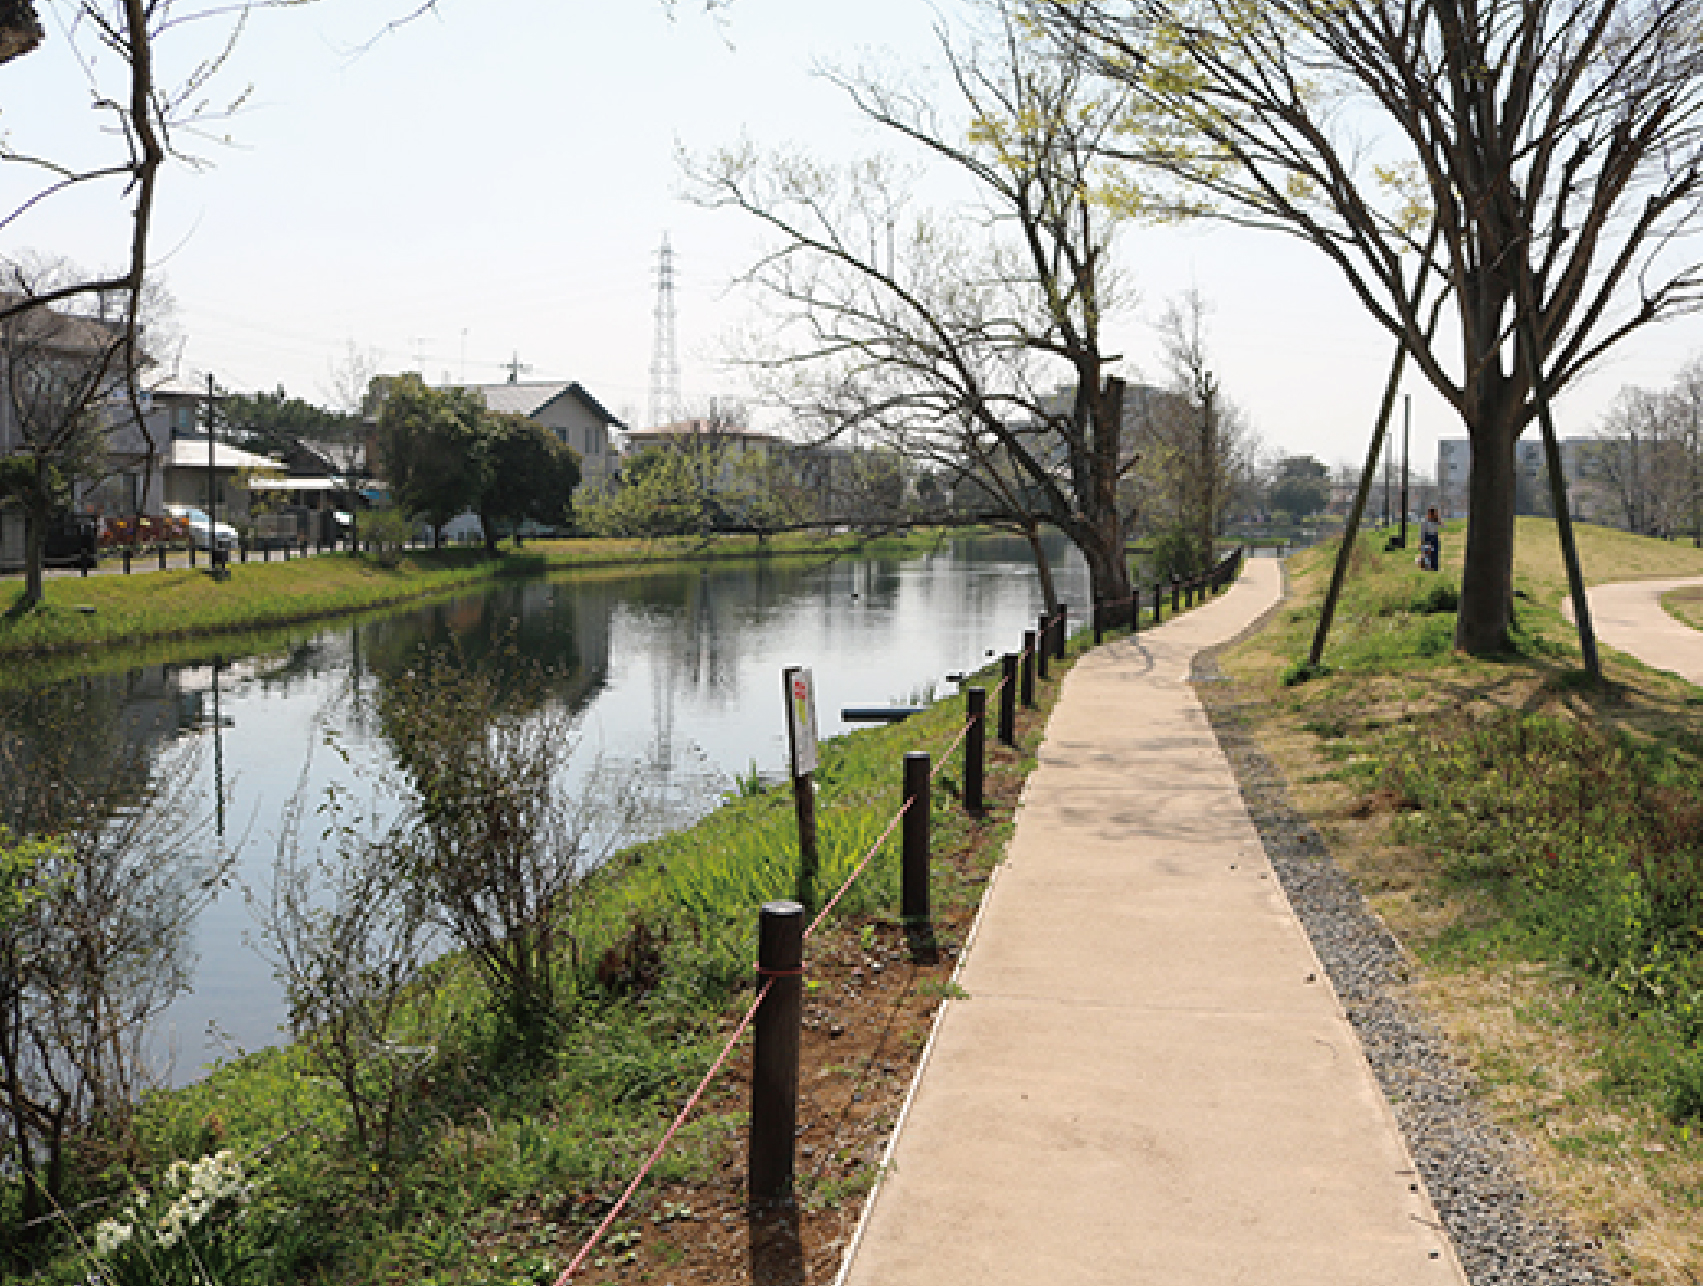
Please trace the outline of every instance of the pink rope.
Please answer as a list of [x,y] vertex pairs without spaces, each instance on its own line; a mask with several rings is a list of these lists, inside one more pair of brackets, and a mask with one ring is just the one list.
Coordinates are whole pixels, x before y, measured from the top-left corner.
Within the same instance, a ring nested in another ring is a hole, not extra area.
[[961,728],[957,736],[951,744],[940,756],[931,770],[930,777],[931,782],[942,770],[952,755],[967,736],[971,723],[967,720]]
[[912,805],[908,799],[893,816],[881,834],[834,896],[821,910],[805,931],[804,937],[808,938],[824,920],[832,909],[861,875]]
[[742,1036],[773,985],[772,977],[764,983],[717,1058],[680,1111],[641,1169],[569,1265],[556,1280],[555,1286],[565,1286],[577,1271],[627,1204],[681,1127],[729,1056],[734,1046]]
[[[766,978],[756,996],[720,1053],[631,1182],[561,1275],[555,1280],[555,1286],[566,1286],[628,1203],[694,1109],[748,1027],[773,984],[775,973]],[[897,811],[853,871],[804,932],[805,939],[812,935],[866,869],[911,807],[913,801],[907,800]],[[931,780],[967,736],[971,722],[967,720],[931,772]],[[1003,678],[995,693],[1005,685]]]

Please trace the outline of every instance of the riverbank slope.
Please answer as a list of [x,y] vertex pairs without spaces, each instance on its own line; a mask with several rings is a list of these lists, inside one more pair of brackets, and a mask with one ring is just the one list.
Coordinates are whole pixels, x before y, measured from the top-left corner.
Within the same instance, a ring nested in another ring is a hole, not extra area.
[[0,615],[0,657],[44,657],[112,646],[247,632],[393,606],[506,579],[562,574],[592,574],[671,565],[770,558],[832,558],[871,553],[920,551],[956,533],[950,529],[923,529],[887,536],[790,534],[770,537],[738,536],[533,541],[492,559],[480,547],[409,551],[392,567],[372,557],[335,554],[281,561],[232,564],[228,580],[215,580],[208,568],[143,572],[48,578],[43,602],[27,612],[18,608],[21,586],[10,595],[10,609]]

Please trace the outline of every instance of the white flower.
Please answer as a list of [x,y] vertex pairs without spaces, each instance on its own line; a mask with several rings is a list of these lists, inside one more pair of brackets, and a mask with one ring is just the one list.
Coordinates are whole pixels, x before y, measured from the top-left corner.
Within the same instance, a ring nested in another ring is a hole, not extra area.
[[97,1253],[103,1256],[109,1256],[133,1237],[135,1229],[129,1224],[114,1220],[105,1220],[98,1224],[95,1231],[95,1245]]

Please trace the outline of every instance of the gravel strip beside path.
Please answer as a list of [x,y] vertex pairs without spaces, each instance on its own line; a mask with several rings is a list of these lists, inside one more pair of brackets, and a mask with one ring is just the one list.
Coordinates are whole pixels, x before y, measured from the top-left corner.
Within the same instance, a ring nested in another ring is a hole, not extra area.
[[1361,1039],[1370,1064],[1387,1097],[1473,1286],[1610,1286],[1619,1280],[1592,1251],[1542,1215],[1521,1181],[1513,1158],[1520,1145],[1488,1120],[1475,1101],[1471,1079],[1455,1062],[1444,1039],[1402,995],[1409,968],[1400,947],[1329,853],[1320,834],[1289,801],[1283,775],[1255,743],[1248,720],[1259,709],[1241,701],[1210,649],[1196,656],[1192,678],[1275,871]]

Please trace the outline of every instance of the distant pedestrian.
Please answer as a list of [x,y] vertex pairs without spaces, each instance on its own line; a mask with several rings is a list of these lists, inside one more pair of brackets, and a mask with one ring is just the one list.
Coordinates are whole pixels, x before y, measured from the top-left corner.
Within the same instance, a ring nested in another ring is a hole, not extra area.
[[1422,570],[1438,571],[1440,563],[1441,524],[1438,508],[1433,506],[1428,508],[1420,526],[1420,544],[1419,565]]

